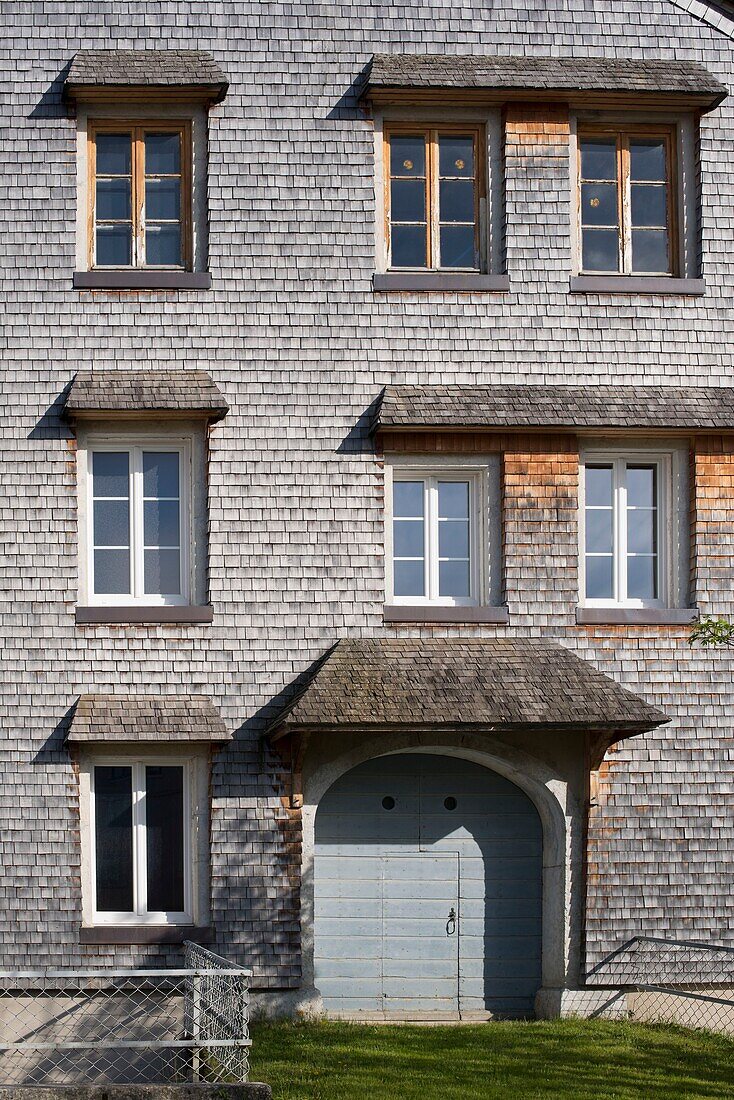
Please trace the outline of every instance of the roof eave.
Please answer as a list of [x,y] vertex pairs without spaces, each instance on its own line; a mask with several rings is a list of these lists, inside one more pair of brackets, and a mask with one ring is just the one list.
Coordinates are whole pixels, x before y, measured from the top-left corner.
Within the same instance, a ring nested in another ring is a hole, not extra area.
[[149,101],[153,98],[158,101],[201,101],[212,105],[222,102],[226,96],[230,84],[225,81],[209,84],[193,83],[189,84],[147,83],[96,84],[68,81],[64,85],[63,94],[68,101],[101,103],[114,101],[139,102],[143,100]]
[[607,722],[566,722],[556,723],[534,722],[515,723],[489,722],[402,722],[322,723],[302,722],[286,718],[275,723],[266,731],[267,741],[274,743],[290,735],[337,734],[389,734],[401,732],[426,732],[434,730],[448,732],[480,734],[567,733],[606,735],[610,745],[627,737],[645,734],[672,721],[669,717],[651,708],[649,720],[637,722],[619,720]]
[[459,99],[465,105],[498,106],[508,102],[543,102],[562,103],[570,106],[601,109],[625,106],[635,103],[660,110],[681,109],[697,109],[706,114],[717,108],[727,96],[727,90],[715,93],[688,92],[677,89],[669,91],[648,91],[633,88],[608,90],[599,89],[535,88],[525,86],[517,88],[450,84],[443,85],[389,84],[373,84],[367,81],[360,92],[359,99],[383,106],[394,104],[415,105],[427,105]]

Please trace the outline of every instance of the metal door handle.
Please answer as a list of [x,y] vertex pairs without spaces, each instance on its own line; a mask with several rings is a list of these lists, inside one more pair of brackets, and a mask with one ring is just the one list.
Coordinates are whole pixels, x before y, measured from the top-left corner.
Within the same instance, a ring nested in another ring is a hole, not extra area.
[[450,910],[446,924],[446,936],[455,934],[456,928],[456,912],[453,906]]

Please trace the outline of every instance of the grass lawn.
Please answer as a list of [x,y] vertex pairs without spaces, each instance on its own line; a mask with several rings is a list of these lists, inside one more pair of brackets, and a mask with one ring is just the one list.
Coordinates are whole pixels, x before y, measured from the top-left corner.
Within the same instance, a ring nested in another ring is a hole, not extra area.
[[572,1020],[547,1022],[499,1022],[482,1025],[450,1027],[372,1026],[337,1022],[254,1024],[250,1080],[270,1083],[275,1100],[523,1100],[553,1098],[557,1100],[693,1100],[697,1098],[734,1097],[734,1042],[722,1036],[670,1027],[599,1021]]

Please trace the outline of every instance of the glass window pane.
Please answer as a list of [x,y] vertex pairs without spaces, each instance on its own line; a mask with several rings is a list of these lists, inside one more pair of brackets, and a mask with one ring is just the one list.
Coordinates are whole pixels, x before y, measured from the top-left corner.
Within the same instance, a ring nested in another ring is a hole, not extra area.
[[658,272],[667,273],[669,269],[668,250],[668,238],[666,230],[644,229],[632,229],[632,270],[636,272]]
[[147,906],[149,912],[182,912],[185,906],[184,891],[184,783],[183,768],[179,766],[145,766],[146,781],[145,800],[147,875]]
[[131,137],[130,133],[114,134],[110,133],[104,134],[98,133],[95,138],[96,148],[96,175],[131,175]]
[[393,487],[393,512],[395,516],[406,517],[424,517],[424,483],[420,481],[395,481]]
[[100,266],[127,266],[131,265],[132,249],[132,227],[128,225],[96,225],[96,264]]
[[390,139],[390,176],[420,176],[425,175],[425,138],[421,135],[393,135]]
[[600,226],[618,226],[617,186],[613,183],[602,183],[600,184],[582,184],[581,191],[581,217],[583,225]]
[[149,547],[158,546],[178,547],[180,542],[180,524],[179,501],[153,500],[144,502],[144,544]]
[[446,135],[440,135],[438,140],[439,154],[439,173],[440,177],[465,176],[474,176],[474,142],[472,136]]
[[627,595],[629,599],[657,599],[657,594],[657,559],[652,556],[627,556]]
[[628,511],[627,518],[627,543],[629,553],[653,554],[656,549],[656,519],[657,513],[655,509],[633,509]]
[[134,912],[133,873],[132,790],[132,768],[123,766],[99,766],[94,768],[94,810],[96,903],[98,912]]
[[130,594],[130,552],[126,549],[120,550],[94,549],[94,592],[99,595],[106,594]]
[[458,267],[471,268],[476,267],[474,226],[451,226],[441,225],[440,230],[440,266],[444,268],[454,268]]
[[105,220],[109,219],[118,220],[131,219],[131,183],[130,179],[119,178],[115,179],[98,179],[96,186],[96,219]]
[[181,591],[180,574],[180,551],[176,549],[145,549],[144,554],[144,590],[145,594],[170,595],[179,595]]
[[142,456],[143,470],[143,489],[144,497],[179,497],[179,454],[175,452],[161,452],[145,451]]
[[392,225],[391,230],[391,262],[394,267],[415,268],[423,268],[427,266],[427,232],[425,227],[418,226]]
[[628,465],[626,473],[627,503],[629,507],[643,507],[647,508],[656,506],[656,467],[651,465]]
[[178,174],[180,170],[180,139],[178,134],[148,133],[145,137],[145,175],[166,174]]
[[398,222],[422,222],[426,221],[425,198],[425,180],[391,180],[391,207],[390,212],[391,220]]
[[665,142],[657,137],[650,139],[636,139],[630,140],[630,178],[634,181],[663,181],[667,180]]
[[176,266],[181,264],[181,238],[180,225],[176,224],[155,225],[147,223],[145,233],[145,246],[146,264],[153,266],[170,265]]
[[585,271],[617,272],[619,268],[619,249],[618,232],[614,229],[584,229],[582,233],[582,266]]
[[180,179],[147,179],[145,183],[145,213],[146,219],[155,220],[178,220],[180,216]]
[[400,597],[416,596],[421,597],[425,595],[424,580],[424,563],[420,561],[394,561],[394,595]]
[[470,541],[469,524],[467,520],[440,520],[438,534],[439,540],[439,556],[443,558],[468,558]]
[[422,558],[424,554],[424,523],[420,520],[407,520],[395,519],[393,525],[393,553],[396,558],[404,557],[417,558]]
[[469,515],[469,482],[458,482],[448,481],[438,483],[438,512],[440,518],[459,518],[466,519]]
[[611,466],[587,466],[585,470],[585,497],[587,506],[612,506],[613,479]]
[[658,226],[665,227],[667,223],[667,189],[666,185],[631,184],[631,221],[634,226]]
[[129,454],[125,452],[100,452],[93,452],[92,462],[93,492],[95,497],[129,497]]
[[607,138],[589,139],[584,138],[581,142],[581,177],[586,180],[598,180],[617,181],[617,156],[616,141]]
[[610,599],[614,598],[613,583],[613,560],[611,556],[591,557],[586,557],[586,575],[585,586],[587,599]]
[[474,206],[474,180],[441,180],[439,188],[439,218],[441,222],[474,222],[475,213]]
[[466,598],[470,596],[470,576],[469,563],[460,561],[439,561],[439,597]]
[[129,501],[123,500],[96,499],[94,503],[93,512],[93,535],[94,545],[98,547],[112,546],[121,547],[129,547]]
[[613,513],[611,509],[589,509],[585,511],[585,547],[587,552],[594,552],[611,553],[613,549]]

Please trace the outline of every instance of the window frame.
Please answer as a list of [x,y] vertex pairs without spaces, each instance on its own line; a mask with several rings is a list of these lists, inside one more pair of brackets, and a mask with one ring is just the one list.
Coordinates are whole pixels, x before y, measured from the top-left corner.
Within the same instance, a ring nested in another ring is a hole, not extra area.
[[[581,606],[603,608],[640,608],[663,609],[671,607],[675,586],[675,571],[673,547],[675,521],[673,455],[669,452],[647,450],[599,451],[588,449],[580,454],[579,499],[579,601]],[[658,500],[657,507],[657,569],[658,597],[654,599],[629,599],[626,594],[627,541],[626,536],[626,487],[618,471],[629,465],[644,465],[655,466],[657,473]],[[614,596],[610,598],[586,597],[586,466],[613,466],[613,578]]]
[[[482,220],[487,196],[486,189],[487,127],[485,123],[472,120],[463,125],[456,123],[429,122],[425,120],[407,121],[385,120],[382,131],[383,239],[386,271],[404,274],[435,273],[452,274],[479,274],[487,271]],[[437,261],[440,257],[438,141],[444,134],[471,134],[474,141],[475,182],[474,195],[474,250],[477,264],[470,267],[440,267]],[[426,139],[426,265],[422,267],[399,267],[392,264],[392,246],[390,140],[393,135],[413,135],[422,134]]]
[[[108,755],[98,754],[88,761],[89,784],[88,799],[88,850],[91,918],[93,926],[106,925],[181,925],[190,926],[194,924],[195,874],[193,854],[193,841],[194,759],[188,756]],[[183,767],[183,850],[184,872],[184,909],[179,912],[145,912],[141,902],[147,898],[147,848],[145,818],[145,770],[147,766]],[[119,767],[132,768],[132,809],[134,910],[130,912],[118,911],[101,911],[97,910],[95,799],[95,768],[100,767]]]
[[[192,158],[192,124],[190,119],[139,119],[108,118],[88,120],[87,128],[87,207],[88,213],[87,236],[87,265],[89,271],[143,271],[158,272],[193,271]],[[150,265],[140,260],[145,254],[145,182],[144,139],[146,132],[177,132],[180,138],[181,166],[181,263],[174,265]],[[100,265],[96,263],[96,138],[99,133],[131,132],[131,180],[132,262],[128,265]]]
[[[85,556],[87,603],[91,606],[190,606],[192,590],[191,562],[192,558],[192,516],[191,512],[192,448],[190,439],[175,440],[153,437],[142,439],[94,439],[89,441],[86,448],[86,534]],[[179,520],[181,593],[177,594],[144,593],[144,550],[143,525],[142,454],[149,451],[179,454],[179,493],[180,511]],[[94,496],[93,455],[98,452],[123,452],[130,453],[130,593],[97,594],[94,588]]]
[[[656,125],[636,123],[625,124],[612,122],[595,124],[580,121],[576,132],[576,219],[577,245],[576,268],[580,275],[596,277],[675,278],[679,276],[681,267],[679,221],[679,207],[682,201],[678,177],[678,157],[679,129],[677,124],[668,122]],[[645,138],[663,138],[666,150],[666,198],[669,270],[652,272],[633,270],[632,263],[631,189],[629,171],[629,140],[636,137]],[[581,200],[583,176],[581,146],[584,139],[615,138],[617,149],[617,180],[618,251],[619,263],[617,270],[586,269],[583,265],[583,216]]]

